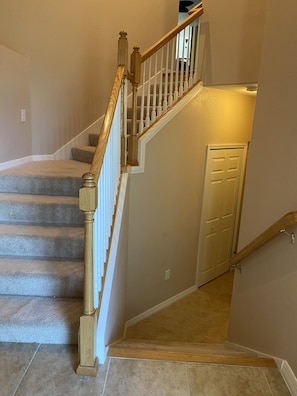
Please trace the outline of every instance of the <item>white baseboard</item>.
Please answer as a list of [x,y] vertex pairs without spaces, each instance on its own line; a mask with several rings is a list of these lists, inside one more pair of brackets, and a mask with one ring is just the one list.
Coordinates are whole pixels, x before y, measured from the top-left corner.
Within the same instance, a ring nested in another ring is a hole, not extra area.
[[53,155],[40,155],[36,156],[29,156],[12,160],[1,163],[0,164],[0,171],[3,170],[18,166],[30,162],[34,161],[53,160]]
[[126,328],[136,324],[150,316],[166,308],[175,302],[188,295],[196,291],[198,287],[194,286],[193,286],[176,295],[151,308],[142,313],[135,317],[128,320],[126,323],[125,330]]
[[227,341],[225,345],[235,348],[235,349],[253,353],[260,357],[269,358],[274,360],[288,388],[293,396],[297,396],[297,379],[295,375],[287,361],[277,357],[258,351],[254,349],[250,348],[231,342]]
[[281,373],[290,391],[293,396],[297,396],[297,379],[294,373],[286,360],[285,359],[282,363],[280,370]]

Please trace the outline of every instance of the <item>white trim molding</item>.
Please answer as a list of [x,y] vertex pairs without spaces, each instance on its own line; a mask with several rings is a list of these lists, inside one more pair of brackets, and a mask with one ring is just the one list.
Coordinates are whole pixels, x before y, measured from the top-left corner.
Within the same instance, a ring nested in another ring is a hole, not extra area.
[[293,396],[297,396],[297,379],[295,375],[290,366],[286,360],[283,360],[281,366],[279,368],[283,378],[286,383],[286,384],[290,391]]

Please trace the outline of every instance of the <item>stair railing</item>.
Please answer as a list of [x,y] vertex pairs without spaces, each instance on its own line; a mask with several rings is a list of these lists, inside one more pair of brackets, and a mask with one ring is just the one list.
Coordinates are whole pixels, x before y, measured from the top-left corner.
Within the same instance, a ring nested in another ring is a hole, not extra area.
[[140,55],[138,46],[134,48],[134,52],[131,57],[131,70],[136,71],[137,79],[132,81],[133,91],[131,128],[129,132],[128,149],[128,163],[132,165],[137,165],[138,161],[137,144],[137,139],[160,117],[176,102],[196,84],[199,82],[198,77],[198,57],[200,26],[200,18],[203,13],[203,8],[201,3],[193,9],[188,17],[147,50]]
[[119,64],[107,109],[94,156],[89,172],[83,176],[84,181],[79,193],[79,205],[84,214],[85,236],[84,263],[84,290],[83,315],[80,319],[79,338],[79,364],[77,370],[78,375],[95,376],[97,371],[96,340],[96,335],[100,302],[104,284],[113,220],[118,193],[119,182],[121,175],[121,166],[126,166],[126,96],[126,70],[127,44],[126,33],[120,32],[118,59]]
[[231,266],[237,269],[241,272],[242,271],[241,262],[250,255],[252,254],[274,238],[281,233],[289,237],[292,244],[295,242],[295,234],[287,232],[287,228],[292,226],[297,223],[297,211],[289,212],[269,227],[262,233],[245,247],[234,256],[231,260]]

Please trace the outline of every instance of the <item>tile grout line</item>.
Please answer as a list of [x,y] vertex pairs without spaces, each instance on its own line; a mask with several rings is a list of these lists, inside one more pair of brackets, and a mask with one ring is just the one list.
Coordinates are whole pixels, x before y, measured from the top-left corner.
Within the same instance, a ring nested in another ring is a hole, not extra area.
[[275,395],[274,394],[273,389],[272,391],[270,383],[269,381],[264,371],[263,370],[262,375],[263,375],[268,388],[271,394],[271,396]]
[[108,358],[108,365],[106,373],[103,387],[102,396],[104,396],[106,388],[107,381],[109,373],[111,361],[111,358]]
[[24,372],[17,385],[15,390],[12,395],[13,396],[15,396],[21,384],[29,369],[33,361],[41,346],[41,344],[38,344],[38,345],[29,362]]
[[186,375],[187,381],[188,391],[188,395],[191,396],[190,386],[189,379],[189,365],[190,364],[186,363]]

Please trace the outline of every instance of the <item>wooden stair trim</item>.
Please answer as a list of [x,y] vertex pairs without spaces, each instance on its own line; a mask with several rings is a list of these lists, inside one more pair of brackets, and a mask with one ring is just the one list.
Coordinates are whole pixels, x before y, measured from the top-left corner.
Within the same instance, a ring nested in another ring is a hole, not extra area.
[[167,351],[147,349],[129,348],[125,348],[114,346],[110,346],[108,353],[108,357],[118,357],[123,358],[144,359],[155,360],[174,361],[183,362],[216,364],[237,365],[243,366],[264,367],[277,367],[275,361],[269,358],[263,358],[252,356],[243,356],[221,355],[185,352]]
[[131,348],[135,349],[158,350],[165,351],[169,350],[177,352],[191,353],[214,354],[222,354],[237,356],[257,356],[256,353],[247,352],[233,348],[224,344],[193,343],[186,342],[170,341],[153,340],[139,339],[124,339],[113,344],[116,348]]

